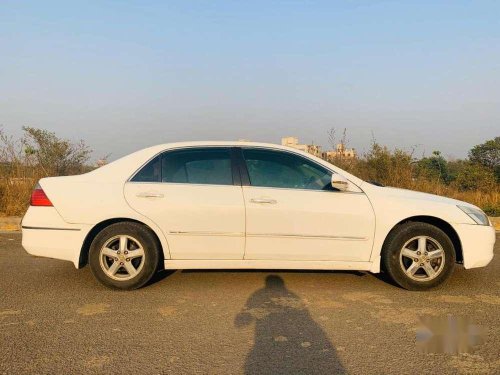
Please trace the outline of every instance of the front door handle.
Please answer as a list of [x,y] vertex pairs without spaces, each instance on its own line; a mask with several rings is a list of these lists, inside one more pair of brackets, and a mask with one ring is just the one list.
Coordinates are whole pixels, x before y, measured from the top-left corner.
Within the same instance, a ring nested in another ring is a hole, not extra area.
[[250,200],[251,203],[264,204],[275,204],[278,202],[274,199],[268,198],[254,198]]
[[143,192],[136,194],[137,197],[144,198],[163,198],[164,196],[164,194],[155,192]]

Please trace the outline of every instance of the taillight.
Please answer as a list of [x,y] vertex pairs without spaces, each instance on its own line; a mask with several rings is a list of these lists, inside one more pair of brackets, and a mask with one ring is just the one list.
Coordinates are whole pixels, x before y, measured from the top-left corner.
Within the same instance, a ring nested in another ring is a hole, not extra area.
[[37,185],[33,191],[31,196],[30,203],[31,206],[53,206],[53,205],[43,190],[40,185],[37,184]]

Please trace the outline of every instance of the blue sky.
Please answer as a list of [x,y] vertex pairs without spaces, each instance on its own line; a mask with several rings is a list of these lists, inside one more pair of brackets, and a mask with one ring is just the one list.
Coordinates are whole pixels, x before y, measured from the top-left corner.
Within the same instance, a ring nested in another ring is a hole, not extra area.
[[463,157],[472,146],[500,134],[500,1],[127,1],[5,1],[0,2],[0,124],[6,132],[18,135],[23,124],[44,128],[71,139],[84,139],[95,151],[95,157],[111,153],[113,159],[149,145],[171,141],[215,139],[230,140],[244,138],[258,141],[279,142],[281,136],[296,135],[302,140],[327,145],[327,130],[347,128],[350,145],[361,151],[368,149],[373,133],[378,141],[391,147],[409,148],[418,144],[417,155],[438,149],[448,156]]

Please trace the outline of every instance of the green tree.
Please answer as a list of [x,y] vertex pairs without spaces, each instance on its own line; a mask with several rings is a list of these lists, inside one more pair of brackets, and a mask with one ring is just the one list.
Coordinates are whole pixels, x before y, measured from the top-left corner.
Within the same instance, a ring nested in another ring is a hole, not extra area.
[[500,181],[500,137],[495,137],[493,140],[489,140],[482,144],[474,146],[469,152],[469,159],[471,162],[481,164],[481,165],[494,171],[497,181]]
[[359,175],[369,181],[374,181],[390,186],[409,187],[412,182],[412,167],[413,159],[411,154],[401,149],[389,150],[386,146],[382,146],[374,141],[371,146],[371,148],[364,158],[364,161],[359,161],[358,164],[361,169]]
[[420,174],[428,178],[438,179],[439,180],[447,183],[450,179],[448,168],[448,163],[442,155],[440,151],[433,151],[432,156],[428,157],[425,157],[418,161],[418,166]]
[[496,183],[495,176],[492,170],[479,164],[469,162],[464,164],[460,171],[458,173],[454,182],[455,186],[461,191],[473,191],[477,190],[485,192],[489,192],[496,189],[497,184]]

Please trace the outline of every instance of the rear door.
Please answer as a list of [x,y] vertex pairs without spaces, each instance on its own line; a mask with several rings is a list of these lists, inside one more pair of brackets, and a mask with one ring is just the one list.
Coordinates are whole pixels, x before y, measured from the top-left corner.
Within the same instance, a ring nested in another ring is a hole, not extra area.
[[167,238],[172,259],[242,259],[244,255],[245,231],[245,210],[238,170],[232,160],[233,149],[226,147],[200,147],[171,150],[157,156],[141,169],[125,186],[125,197],[131,207],[152,220],[162,229]]

